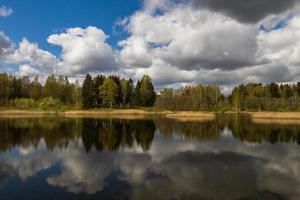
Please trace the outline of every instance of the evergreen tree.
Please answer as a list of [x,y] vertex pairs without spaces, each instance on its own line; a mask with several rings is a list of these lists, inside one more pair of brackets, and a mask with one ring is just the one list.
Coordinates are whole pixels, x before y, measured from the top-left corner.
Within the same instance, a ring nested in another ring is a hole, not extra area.
[[141,105],[144,106],[148,107],[153,106],[153,105],[155,101],[156,93],[155,93],[151,78],[147,75],[144,75],[142,79],[141,80],[140,92],[141,98]]
[[277,84],[276,83],[272,83],[269,85],[269,89],[271,96],[271,97],[276,98],[280,98],[279,89]]
[[101,107],[102,103],[102,99],[100,93],[100,86],[103,84],[105,77],[101,75],[99,75],[95,77],[94,80],[94,92],[95,94],[94,107],[99,107],[97,108]]
[[126,101],[128,106],[132,106],[133,105],[134,93],[134,84],[132,79],[129,79],[127,83],[127,97]]
[[56,77],[53,75],[50,76],[49,75],[44,86],[42,90],[42,93],[43,97],[51,97],[55,99],[57,99],[61,96],[60,95],[59,85],[58,85]]
[[82,90],[82,103],[84,108],[92,108],[94,107],[94,103],[95,95],[94,86],[92,78],[89,74],[87,74],[85,79],[83,83]]
[[29,77],[25,76],[19,79],[20,83],[20,98],[29,98],[30,88],[30,83],[31,85]]
[[21,83],[19,79],[17,79],[14,75],[13,79],[13,83],[12,84],[13,90],[10,98],[13,99],[19,98],[21,97],[20,93],[21,87]]
[[29,97],[35,100],[37,100],[41,98],[42,94],[42,87],[38,80],[38,79],[37,75],[31,83],[29,95]]
[[134,90],[134,105],[138,107],[141,106],[142,102],[141,104],[141,95],[140,91],[141,85],[141,83],[138,79],[136,86]]

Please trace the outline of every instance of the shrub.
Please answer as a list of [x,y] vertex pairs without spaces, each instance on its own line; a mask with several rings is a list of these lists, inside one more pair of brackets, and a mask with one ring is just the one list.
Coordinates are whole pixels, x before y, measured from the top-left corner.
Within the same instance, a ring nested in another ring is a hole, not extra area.
[[36,108],[38,103],[33,99],[21,98],[20,99],[16,99],[11,101],[11,106],[15,108],[21,109],[25,109]]
[[42,109],[59,109],[63,108],[63,103],[58,99],[56,99],[51,97],[47,97],[42,99],[41,99],[39,103],[39,108]]

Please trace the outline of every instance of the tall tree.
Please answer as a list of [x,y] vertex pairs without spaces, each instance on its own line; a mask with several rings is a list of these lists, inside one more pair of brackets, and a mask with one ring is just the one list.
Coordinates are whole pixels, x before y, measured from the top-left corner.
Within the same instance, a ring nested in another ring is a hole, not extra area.
[[148,107],[153,106],[153,105],[155,101],[156,93],[155,93],[151,78],[150,76],[146,75],[144,75],[141,80],[140,92],[141,96],[141,105],[144,106]]
[[138,107],[141,106],[142,102],[141,104],[141,94],[140,92],[141,84],[140,80],[138,80],[136,86],[134,90],[134,105]]
[[56,77],[53,75],[50,76],[49,75],[44,86],[42,90],[42,93],[43,97],[50,97],[58,99],[60,95],[59,85],[58,85]]
[[271,96],[271,97],[276,98],[280,98],[279,89],[277,84],[276,83],[272,83],[269,85],[269,89]]
[[89,74],[87,74],[85,79],[83,83],[82,90],[82,103],[84,108],[92,108],[94,106],[95,94],[94,86],[92,78]]
[[127,97],[126,101],[128,106],[132,106],[133,105],[134,95],[134,84],[132,79],[129,79],[127,83]]
[[100,93],[102,100],[103,98],[103,103],[109,105],[110,108],[112,108],[115,103],[116,105],[118,98],[118,87],[115,81],[111,78],[107,78],[104,82],[102,86],[100,88]]
[[37,100],[41,98],[42,94],[42,87],[38,80],[38,76],[37,75],[31,83],[29,95],[30,97],[31,98],[35,100]]
[[99,107],[97,108],[101,107],[102,101],[102,99],[100,93],[100,87],[103,83],[105,78],[103,75],[99,75],[95,77],[93,81],[94,81],[94,92],[95,94],[94,107]]

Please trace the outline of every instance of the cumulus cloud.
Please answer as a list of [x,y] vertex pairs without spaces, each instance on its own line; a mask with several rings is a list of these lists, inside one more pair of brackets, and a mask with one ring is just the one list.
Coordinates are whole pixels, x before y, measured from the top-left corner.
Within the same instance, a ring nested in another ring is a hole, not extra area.
[[300,49],[299,45],[300,43],[300,17],[297,16],[290,20],[285,28],[275,30],[268,32],[262,32],[258,35],[258,39],[260,43],[259,48],[260,53],[264,58],[274,62],[281,63],[285,63],[288,65],[300,65],[300,57],[299,59]]
[[12,48],[12,43],[10,39],[3,33],[5,32],[0,32],[0,57],[10,49],[11,46]]
[[0,9],[0,15],[1,17],[5,17],[10,16],[13,12],[13,10],[12,9],[5,6],[1,6]]
[[25,37],[20,43],[19,46],[10,53],[5,57],[5,61],[12,64],[29,64],[35,66],[37,66],[44,70],[48,70],[50,72],[48,73],[53,73],[53,69],[54,71],[56,64],[57,66],[57,60],[55,56],[49,52],[41,49],[38,46],[38,44],[29,42]]
[[[130,75],[137,78],[146,73],[151,75],[157,88],[167,84],[197,82],[212,84],[218,84],[228,92],[235,84],[251,82],[288,82],[296,80],[299,76],[298,63],[298,31],[297,18],[290,14],[293,9],[297,10],[297,0],[279,1],[252,1],[247,3],[235,0],[227,0],[223,2],[200,0],[175,1],[171,0],[160,0],[152,1],[144,0],[144,8],[124,20],[125,29],[131,35],[118,43],[121,47],[119,58],[125,66],[124,71]],[[260,30],[261,24],[268,28],[265,32]]]
[[[257,48],[258,44],[256,39],[257,27],[253,25],[246,25],[220,14],[202,10],[195,10],[188,4],[182,4],[175,6],[164,1],[159,1],[150,3],[150,6],[146,2],[147,8],[140,11],[131,16],[128,23],[125,28],[132,35],[119,43],[122,48],[120,52],[120,58],[127,68],[133,68],[136,77],[140,77],[144,73],[150,74],[156,84],[166,84],[178,82],[203,81],[204,72],[211,74],[216,70],[223,71],[231,71],[246,67],[259,65],[262,61],[257,56]],[[162,4],[165,11],[158,15],[153,12],[149,12],[150,8],[155,9],[160,8]],[[166,9],[166,5],[169,5],[169,9]]]
[[104,72],[117,70],[118,66],[117,60],[114,52],[110,45],[105,42],[108,37],[102,30],[95,27],[90,26],[85,29],[81,28],[73,28],[67,29],[65,33],[57,34],[53,34],[49,36],[47,41],[51,44],[60,46],[62,48],[61,61],[59,65],[58,72],[64,74],[85,73],[93,71],[97,71]]
[[18,75],[22,77],[27,76],[27,77],[31,77],[35,76],[39,74],[39,71],[31,66],[26,64],[22,65],[20,65],[19,70],[19,71]]
[[239,0],[221,0],[223,1],[215,0],[192,0],[193,7],[200,8],[205,8],[215,12],[219,12],[231,17],[241,22],[246,23],[256,23],[268,16],[272,14],[274,15],[279,14],[292,8],[300,1],[296,0],[252,0],[247,2]]

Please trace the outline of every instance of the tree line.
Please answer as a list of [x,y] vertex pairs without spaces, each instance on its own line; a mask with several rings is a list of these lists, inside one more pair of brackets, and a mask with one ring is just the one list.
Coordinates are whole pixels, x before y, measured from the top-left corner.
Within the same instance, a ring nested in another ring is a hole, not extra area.
[[88,73],[82,85],[82,104],[83,108],[98,108],[107,107],[105,108],[120,107],[128,108],[135,107],[150,107],[154,104],[156,96],[152,82],[150,76],[146,75],[143,76],[142,79],[137,81],[135,86],[132,79],[121,78],[118,76],[107,76],[99,75],[93,78]]
[[201,84],[185,86],[178,89],[170,88],[165,88],[156,95],[151,77],[147,75],[145,75],[135,83],[132,79],[127,79],[113,75],[108,76],[98,75],[93,77],[89,74],[87,74],[81,87],[78,81],[71,83],[67,77],[57,77],[52,75],[47,78],[44,85],[40,83],[38,77],[31,79],[28,77],[17,77],[7,74],[0,74],[0,107],[10,107],[23,109],[32,108],[50,109],[57,108],[87,109],[102,108],[125,108],[154,107],[158,109],[168,110],[189,111],[225,111],[229,110],[234,111],[300,111],[300,82],[293,84],[281,84],[273,83],[267,84],[255,83],[243,84],[235,87],[229,96],[224,96],[218,86]]
[[91,75],[87,74],[82,86],[79,85],[78,81],[71,83],[68,79],[68,77],[57,77],[52,75],[47,78],[43,86],[39,81],[37,76],[32,80],[28,77],[22,77],[18,78],[7,74],[0,74],[0,106],[3,107],[30,108],[59,108],[63,107],[82,108],[88,109],[93,108],[117,108],[122,107],[126,108],[139,107],[150,107],[154,104],[156,96],[151,78],[145,74],[135,85],[132,79],[125,79],[118,76],[108,76],[98,75],[93,78]]
[[182,87],[178,89],[169,88],[162,90],[155,103],[155,106],[162,109],[172,110],[201,111],[300,111],[300,82],[293,84],[279,84],[275,83],[267,84],[255,83],[243,84],[235,87],[229,96],[225,97],[221,92],[218,86],[198,84],[198,85]]

